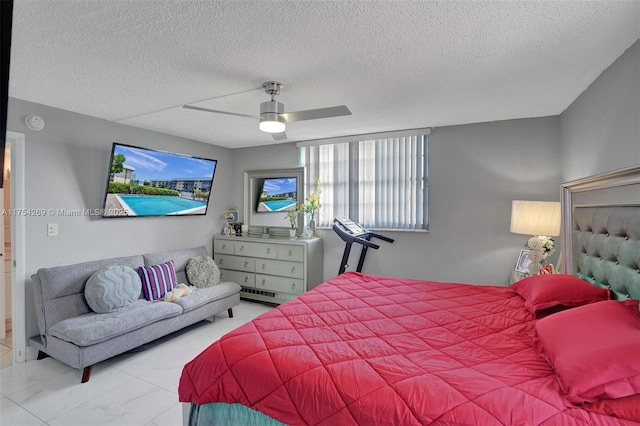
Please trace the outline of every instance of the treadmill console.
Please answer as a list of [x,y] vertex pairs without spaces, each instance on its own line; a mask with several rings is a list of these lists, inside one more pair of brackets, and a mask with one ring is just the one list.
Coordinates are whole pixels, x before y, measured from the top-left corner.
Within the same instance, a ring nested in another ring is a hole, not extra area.
[[343,230],[354,236],[355,236],[367,233],[368,231],[347,217],[337,217],[334,219],[334,223]]

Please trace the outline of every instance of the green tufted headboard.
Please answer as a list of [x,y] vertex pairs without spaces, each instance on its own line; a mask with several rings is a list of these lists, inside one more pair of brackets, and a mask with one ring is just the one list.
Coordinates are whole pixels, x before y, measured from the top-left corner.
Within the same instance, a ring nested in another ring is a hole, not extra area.
[[575,275],[592,283],[610,289],[618,299],[634,298],[640,300],[640,164],[631,167],[562,184],[562,195],[561,262],[564,266],[561,271]]
[[577,276],[599,286],[609,288],[618,299],[635,298],[640,299],[640,205],[637,206],[619,206],[575,207],[573,213],[573,273]]

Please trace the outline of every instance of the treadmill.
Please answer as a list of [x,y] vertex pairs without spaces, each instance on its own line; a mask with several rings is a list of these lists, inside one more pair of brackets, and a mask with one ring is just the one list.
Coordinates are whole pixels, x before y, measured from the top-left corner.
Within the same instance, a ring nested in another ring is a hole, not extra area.
[[356,271],[361,272],[366,255],[369,248],[375,249],[379,249],[379,245],[371,242],[371,238],[376,238],[386,242],[393,243],[394,239],[369,231],[347,217],[336,217],[332,228],[346,244],[338,274],[344,273],[348,265],[347,263],[353,243],[361,244],[362,248]]

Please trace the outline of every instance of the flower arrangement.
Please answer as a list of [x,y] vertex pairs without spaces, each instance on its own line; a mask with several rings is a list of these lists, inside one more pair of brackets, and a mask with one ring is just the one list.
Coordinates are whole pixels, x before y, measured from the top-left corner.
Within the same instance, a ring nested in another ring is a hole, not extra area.
[[288,219],[290,221],[291,229],[295,228],[297,224],[297,218],[299,213],[298,211],[300,207],[299,206],[294,210],[288,210],[284,219]]
[[549,256],[554,253],[555,249],[554,245],[554,241],[552,237],[542,236],[538,236],[538,237],[542,242],[543,259],[545,259]]
[[300,214],[310,214],[312,220],[315,220],[315,217],[318,211],[322,206],[320,203],[320,194],[322,193],[322,189],[320,185],[320,179],[316,179],[316,186],[313,192],[307,196],[303,204],[299,205],[298,210]]

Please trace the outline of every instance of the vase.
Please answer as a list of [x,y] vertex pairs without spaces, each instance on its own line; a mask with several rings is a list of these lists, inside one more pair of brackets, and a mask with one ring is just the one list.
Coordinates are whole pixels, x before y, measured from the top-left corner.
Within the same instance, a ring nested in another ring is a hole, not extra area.
[[314,217],[312,215],[312,217],[309,222],[309,228],[311,232],[311,237],[315,237],[316,235],[316,222]]
[[296,229],[294,228],[290,228],[289,231],[290,239],[295,240],[296,238]]

